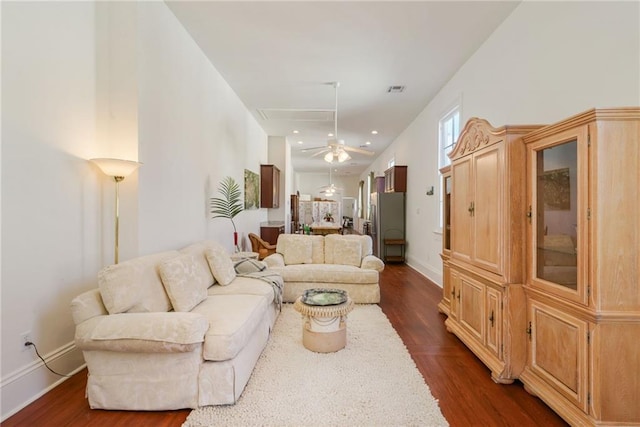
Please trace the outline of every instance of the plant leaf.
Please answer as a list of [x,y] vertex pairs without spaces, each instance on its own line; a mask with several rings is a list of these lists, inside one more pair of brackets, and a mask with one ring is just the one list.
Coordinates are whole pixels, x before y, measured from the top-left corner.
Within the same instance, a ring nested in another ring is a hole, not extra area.
[[218,191],[223,197],[214,197],[210,199],[211,213],[214,214],[211,218],[226,218],[230,219],[235,231],[235,225],[233,218],[243,211],[244,207],[241,190],[238,184],[232,177],[228,176],[221,181]]

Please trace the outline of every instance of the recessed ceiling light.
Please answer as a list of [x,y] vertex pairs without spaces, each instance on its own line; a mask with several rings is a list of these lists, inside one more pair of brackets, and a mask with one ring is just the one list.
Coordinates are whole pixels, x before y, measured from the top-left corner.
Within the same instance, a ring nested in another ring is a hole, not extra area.
[[365,144],[366,145],[371,145],[371,142],[370,141],[366,141]]
[[371,134],[375,135],[378,134],[378,131],[376,130],[373,130],[372,129]]
[[328,136],[328,137],[332,137],[335,135],[333,133],[329,133]]
[[293,130],[294,135],[295,134],[298,134],[300,132],[297,130]]
[[303,144],[303,141],[297,141],[298,144]]

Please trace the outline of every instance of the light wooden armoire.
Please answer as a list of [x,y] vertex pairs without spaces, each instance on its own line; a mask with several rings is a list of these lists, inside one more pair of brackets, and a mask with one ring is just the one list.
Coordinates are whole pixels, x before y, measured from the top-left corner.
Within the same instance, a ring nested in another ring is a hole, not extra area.
[[538,396],[572,425],[640,425],[640,108],[594,109],[533,132],[523,137],[526,148],[527,189],[526,254],[526,339],[528,354],[526,366],[520,378],[528,391]]
[[448,314],[446,328],[461,339],[491,370],[492,379],[499,383],[511,383],[522,371],[526,358],[526,335],[521,332],[525,329],[526,309],[523,289],[524,277],[525,177],[524,173],[525,149],[520,137],[541,126],[508,126],[494,128],[485,120],[474,118],[467,122],[452,153],[450,211],[450,252],[443,251],[445,291],[450,294],[440,302],[439,310]]

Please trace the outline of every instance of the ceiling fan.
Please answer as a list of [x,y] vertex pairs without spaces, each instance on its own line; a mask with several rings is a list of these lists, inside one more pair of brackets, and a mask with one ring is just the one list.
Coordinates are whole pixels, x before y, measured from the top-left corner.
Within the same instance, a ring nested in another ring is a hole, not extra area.
[[302,149],[301,152],[307,152],[319,150],[310,157],[315,157],[324,154],[324,160],[330,163],[337,161],[341,163],[351,158],[348,152],[354,152],[371,156],[375,154],[373,151],[347,146],[344,140],[338,139],[338,88],[341,84],[338,82],[333,82],[332,84],[335,89],[335,104],[334,127],[333,139],[328,140],[327,145],[325,146]]
[[325,186],[319,187],[320,188],[320,192],[321,194],[325,194],[327,196],[332,196],[342,191],[342,188],[337,187],[333,182],[332,184],[331,173],[331,168],[329,168],[329,184]]

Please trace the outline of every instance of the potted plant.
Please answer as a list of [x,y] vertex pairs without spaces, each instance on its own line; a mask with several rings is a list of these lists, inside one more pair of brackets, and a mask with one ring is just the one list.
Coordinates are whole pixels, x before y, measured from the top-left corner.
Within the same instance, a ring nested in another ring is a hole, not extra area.
[[233,178],[227,175],[221,182],[218,190],[222,197],[214,197],[210,199],[211,213],[214,214],[212,218],[227,218],[231,221],[234,231],[234,246],[236,251],[239,251],[238,242],[238,233],[233,218],[241,212],[243,211],[244,207],[242,199],[242,194],[239,186]]

